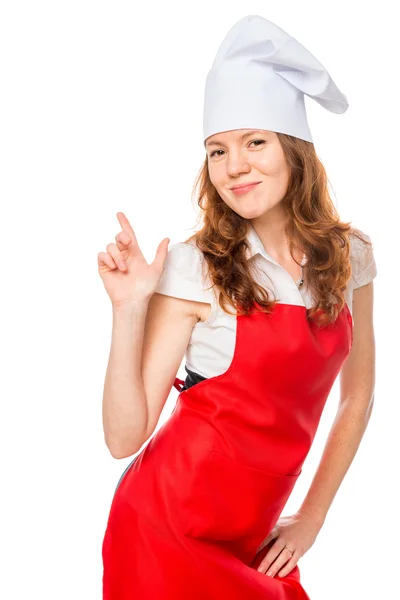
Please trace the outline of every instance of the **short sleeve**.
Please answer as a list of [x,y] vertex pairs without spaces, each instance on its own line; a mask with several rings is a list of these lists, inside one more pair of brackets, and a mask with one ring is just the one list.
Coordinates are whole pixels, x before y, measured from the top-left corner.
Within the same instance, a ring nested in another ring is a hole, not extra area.
[[203,257],[200,250],[193,244],[189,242],[180,242],[170,246],[164,266],[164,270],[156,288],[155,292],[166,295],[185,299],[211,303],[210,295],[210,291],[204,288],[209,284],[205,282],[203,274]]
[[[352,269],[352,288],[355,289],[371,282],[377,276],[377,267],[372,246],[365,244],[358,238],[354,234],[351,237],[351,248],[350,257]],[[363,237],[368,241],[371,241],[369,236],[362,232]]]

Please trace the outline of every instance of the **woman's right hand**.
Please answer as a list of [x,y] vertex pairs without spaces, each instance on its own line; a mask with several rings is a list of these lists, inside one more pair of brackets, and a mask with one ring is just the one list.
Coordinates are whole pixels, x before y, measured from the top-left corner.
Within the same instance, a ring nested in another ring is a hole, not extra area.
[[117,217],[122,229],[115,237],[116,243],[109,243],[106,248],[107,252],[99,252],[98,257],[98,271],[113,306],[117,306],[149,300],[153,294],[163,273],[164,266],[168,253],[169,238],[164,238],[159,244],[154,261],[148,265],[138,245],[134,231],[124,213],[118,212]]

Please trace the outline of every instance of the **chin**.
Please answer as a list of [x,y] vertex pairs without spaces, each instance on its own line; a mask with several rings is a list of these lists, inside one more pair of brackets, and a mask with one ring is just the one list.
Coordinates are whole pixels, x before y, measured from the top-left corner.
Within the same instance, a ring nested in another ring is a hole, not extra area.
[[256,206],[241,206],[237,207],[231,207],[235,212],[243,218],[248,219],[255,219],[263,216],[268,213],[271,207],[262,206],[264,207]]
[[235,212],[241,217],[248,220],[258,218],[264,215],[264,214],[269,211],[261,211],[257,208],[244,210],[242,209],[236,209],[236,211],[233,207],[234,212]]

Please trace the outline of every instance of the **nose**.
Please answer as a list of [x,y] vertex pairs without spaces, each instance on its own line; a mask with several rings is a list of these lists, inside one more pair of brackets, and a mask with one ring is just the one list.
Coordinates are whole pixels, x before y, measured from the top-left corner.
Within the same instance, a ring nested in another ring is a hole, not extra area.
[[231,152],[228,156],[226,163],[226,167],[227,173],[230,177],[236,177],[243,173],[247,173],[251,172],[251,166],[249,161],[245,153],[237,152]]

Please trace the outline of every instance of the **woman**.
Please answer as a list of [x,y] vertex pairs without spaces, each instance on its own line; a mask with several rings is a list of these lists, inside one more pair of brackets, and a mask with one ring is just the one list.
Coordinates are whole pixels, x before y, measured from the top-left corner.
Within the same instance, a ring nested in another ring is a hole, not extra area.
[[[328,193],[326,173],[315,152],[301,99],[306,91],[332,112],[343,112],[348,105],[325,71],[322,88],[307,77],[290,79],[288,66],[299,59],[315,73],[315,59],[289,35],[259,16],[241,18],[223,42],[208,78],[204,125],[205,161],[198,180],[202,227],[187,240],[168,247],[168,237],[160,243],[154,263],[147,265],[126,215],[117,213],[122,230],[99,256],[99,271],[113,305],[113,336],[103,398],[103,416],[106,444],[116,459],[136,453],[153,436],[123,474],[115,491],[103,543],[103,599],[114,600],[133,598],[210,599],[309,599],[300,582],[299,558],[312,546],[364,433],[372,405],[374,380],[373,282],[377,272],[369,236],[340,221]],[[325,402],[339,371],[341,378],[341,404],[320,465],[307,496],[295,515],[279,518],[298,478],[316,432]],[[172,384],[181,392],[168,421],[153,435]],[[234,95],[241,69],[253,93]],[[175,376],[185,355],[187,376],[184,382]],[[277,65],[285,65],[284,78],[278,80]],[[256,52],[259,71],[248,64]],[[260,40],[266,43],[261,61]],[[224,93],[231,98],[228,111]],[[269,84],[256,87],[260,79]]]

